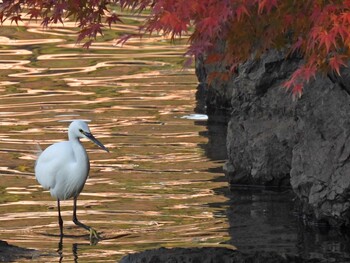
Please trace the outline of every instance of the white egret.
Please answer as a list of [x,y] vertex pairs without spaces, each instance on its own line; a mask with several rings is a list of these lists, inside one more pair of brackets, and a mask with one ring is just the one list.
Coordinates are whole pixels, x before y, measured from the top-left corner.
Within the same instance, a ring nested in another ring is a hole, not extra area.
[[106,151],[109,152],[107,148],[92,135],[88,126],[87,123],[81,120],[75,120],[69,125],[68,134],[69,141],[58,142],[45,149],[39,156],[35,165],[35,175],[37,180],[44,188],[50,190],[51,196],[57,199],[58,213],[58,218],[61,240],[63,236],[63,222],[60,209],[60,201],[72,198],[74,199],[73,212],[73,222],[78,226],[90,231],[90,241],[94,236],[97,240],[99,238],[97,232],[92,228],[82,223],[78,220],[76,215],[77,203],[77,199],[84,186],[88,176],[90,167],[89,159],[85,149],[79,139],[82,138],[86,138],[90,140]]

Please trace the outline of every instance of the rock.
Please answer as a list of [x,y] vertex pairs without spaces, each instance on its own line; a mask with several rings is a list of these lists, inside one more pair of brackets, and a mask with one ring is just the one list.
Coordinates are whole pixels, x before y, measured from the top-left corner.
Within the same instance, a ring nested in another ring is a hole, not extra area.
[[225,86],[226,92],[230,91],[231,118],[228,125],[227,145],[228,159],[225,169],[230,184],[242,184],[274,186],[288,186],[290,173],[293,147],[296,142],[295,129],[296,123],[294,119],[296,103],[292,101],[291,96],[280,87],[280,83],[294,71],[300,62],[297,58],[285,60],[282,52],[272,51],[257,60],[248,61],[238,69],[238,75],[225,85],[221,84],[218,90],[216,86],[212,86],[208,89],[215,89],[218,93]]
[[[228,125],[227,136],[227,148],[228,160],[224,167],[225,172],[230,184],[241,184],[286,187],[291,186],[298,197],[302,212],[308,218],[334,226],[350,226],[350,100],[349,91],[350,84],[345,80],[350,79],[350,69],[342,69],[345,78],[332,76],[318,75],[316,80],[305,86],[303,96],[298,100],[294,101],[291,96],[281,85],[302,62],[301,58],[297,57],[285,59],[283,52],[271,50],[255,60],[250,60],[239,67],[237,73],[227,81],[217,78],[207,87],[208,91],[207,104],[209,108],[214,107],[230,109],[231,115]],[[205,65],[201,60],[197,64],[197,74],[201,74],[199,79],[204,83],[208,75],[215,70],[223,70],[224,65]]]
[[[208,81],[211,73],[220,72],[224,72],[226,69],[226,65],[221,63],[211,64],[204,64],[205,58],[202,56],[196,58],[196,62],[195,66],[198,79],[200,83],[200,87],[204,88],[206,92],[206,99],[207,113],[210,114],[217,112],[218,110],[221,111],[231,108],[231,96],[232,90],[226,86],[230,85],[232,78],[228,81],[223,81],[219,78],[211,78],[211,82],[209,86]],[[213,52],[220,52],[220,50],[224,50],[225,46],[223,42],[220,42],[214,50],[213,48]],[[214,86],[214,89],[210,88]]]
[[298,128],[297,132],[300,136],[298,142],[293,149],[293,153],[291,175],[291,184],[302,203],[304,213],[309,214],[311,210],[318,221],[325,221],[335,226],[350,225],[350,212],[349,208],[350,186],[350,95],[336,83],[327,78],[318,77],[311,87],[307,89],[298,104],[296,115],[298,116]]
[[20,247],[14,246],[9,244],[5,241],[0,240],[0,262],[4,262],[17,261],[22,258],[28,259],[32,259],[36,258],[40,256],[39,252],[33,249],[22,248]]
[[128,255],[122,258],[121,263],[258,263],[262,262],[267,263],[274,263],[319,262],[318,260],[303,260],[300,256],[282,255],[275,252],[258,252],[247,254],[225,248],[215,248],[210,247],[206,248],[177,248],[169,249],[163,248],[151,250],[147,250],[143,252]]

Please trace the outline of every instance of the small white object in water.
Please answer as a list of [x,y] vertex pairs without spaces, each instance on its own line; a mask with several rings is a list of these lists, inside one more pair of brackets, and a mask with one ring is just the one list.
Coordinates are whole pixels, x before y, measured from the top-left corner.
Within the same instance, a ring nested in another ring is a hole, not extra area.
[[189,114],[191,115],[187,115],[180,117],[184,119],[195,120],[208,120],[208,116],[205,114]]

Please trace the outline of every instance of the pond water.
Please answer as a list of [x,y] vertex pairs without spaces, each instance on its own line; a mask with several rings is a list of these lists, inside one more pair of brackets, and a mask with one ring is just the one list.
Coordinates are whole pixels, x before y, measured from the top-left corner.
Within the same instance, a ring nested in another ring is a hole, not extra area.
[[[38,25],[32,23],[19,28],[8,26],[1,28],[0,47],[0,161],[0,215],[0,239],[17,246],[44,251],[49,256],[39,257],[38,261],[58,261],[60,256],[68,261],[77,257],[82,261],[114,261],[129,252],[164,246],[217,245],[229,240],[228,221],[223,208],[215,204],[222,204],[228,199],[214,190],[226,186],[221,174],[210,171],[222,166],[222,160],[213,161],[206,157],[204,146],[208,140],[203,134],[206,130],[206,121],[193,116],[197,81],[193,69],[183,69],[183,54],[186,46],[181,43],[175,45],[161,37],[133,39],[122,47],[116,46],[113,39],[121,32],[132,32],[136,26],[117,27],[107,31],[105,36],[87,51],[76,45],[73,25],[66,23],[64,27],[56,27],[44,30]],[[74,226],[72,222],[72,201],[62,201],[65,237],[60,255],[56,251],[58,247],[58,230],[56,202],[47,191],[43,191],[34,178],[33,167],[38,146],[44,148],[53,143],[67,138],[66,129],[72,119],[88,120],[92,133],[110,149],[109,155],[89,142],[84,142],[91,160],[90,176],[78,201],[78,216],[82,222],[92,226],[100,233],[103,239],[96,246],[90,246],[87,232]]]
[[[193,69],[183,69],[183,55],[186,48],[186,40],[173,45],[162,37],[154,36],[142,39],[132,39],[122,47],[115,45],[114,39],[119,33],[136,31],[135,21],[129,20],[129,25],[118,26],[106,31],[103,39],[98,39],[88,51],[75,43],[75,26],[71,23],[43,30],[39,24],[27,23],[18,27],[6,25],[0,29],[0,239],[19,247],[40,250],[35,262],[115,262],[128,253],[161,247],[223,246],[245,250],[276,250],[293,253],[323,253],[329,249],[337,255],[346,251],[338,240],[306,249],[304,243],[314,239],[315,235],[305,241],[300,237],[300,228],[294,215],[289,192],[277,193],[261,190],[229,190],[221,168],[225,159],[225,122],[221,116],[205,116],[198,108],[196,97],[197,79]],[[86,119],[92,131],[112,152],[106,153],[87,141],[83,141],[91,160],[91,171],[85,187],[78,200],[78,218],[98,231],[103,238],[97,245],[90,245],[88,233],[72,223],[72,201],[61,202],[65,236],[59,253],[59,232],[56,203],[35,181],[33,169],[38,146],[45,148],[52,143],[67,139],[67,127],[72,119]]]

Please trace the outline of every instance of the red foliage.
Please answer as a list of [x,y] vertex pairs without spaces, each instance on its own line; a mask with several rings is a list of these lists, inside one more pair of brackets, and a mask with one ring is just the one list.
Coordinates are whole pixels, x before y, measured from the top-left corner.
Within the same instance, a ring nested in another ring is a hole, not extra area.
[[329,60],[329,64],[332,69],[339,75],[340,75],[340,67],[343,66],[347,67],[347,65],[344,60],[345,58],[345,56],[344,55],[334,54]]
[[[23,18],[22,13],[26,12],[29,18],[41,20],[43,25],[47,26],[53,23],[63,23],[63,18],[68,17],[76,21],[80,28],[78,41],[84,41],[87,48],[98,34],[102,34],[103,24],[109,25],[121,21],[118,15],[110,11],[112,6],[118,6],[122,9],[128,8],[136,13],[148,9],[152,12],[140,28],[141,34],[159,32],[169,35],[173,38],[178,37],[191,31],[190,44],[187,54],[195,56],[204,53],[212,53],[218,39],[225,42],[225,54],[221,55],[213,54],[207,58],[207,63],[213,63],[220,60],[228,65],[232,65],[232,69],[249,58],[253,54],[259,55],[272,48],[289,50],[288,55],[297,52],[304,56],[305,64],[295,71],[284,86],[292,90],[295,95],[300,95],[304,85],[320,70],[333,71],[340,75],[341,67],[345,66],[350,56],[350,0],[222,0],[85,0],[73,1],[53,0],[49,1],[37,0],[19,0],[13,1],[3,0],[0,6],[0,21],[7,19],[16,23]],[[128,38],[124,37],[121,42]]]

